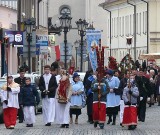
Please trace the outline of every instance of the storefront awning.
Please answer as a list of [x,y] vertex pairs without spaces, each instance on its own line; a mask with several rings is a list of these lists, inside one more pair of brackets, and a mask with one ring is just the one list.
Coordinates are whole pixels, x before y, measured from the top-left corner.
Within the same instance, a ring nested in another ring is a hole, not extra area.
[[140,55],[139,59],[142,59],[140,60],[144,59],[148,60],[149,59],[160,59],[160,53],[150,53],[148,54],[144,54]]

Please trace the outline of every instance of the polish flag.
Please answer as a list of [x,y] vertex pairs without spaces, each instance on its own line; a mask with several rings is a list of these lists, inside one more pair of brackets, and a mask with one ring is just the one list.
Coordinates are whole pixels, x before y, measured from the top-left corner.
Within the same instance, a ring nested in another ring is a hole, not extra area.
[[57,45],[55,47],[56,59],[57,61],[60,60],[60,47],[61,46]]

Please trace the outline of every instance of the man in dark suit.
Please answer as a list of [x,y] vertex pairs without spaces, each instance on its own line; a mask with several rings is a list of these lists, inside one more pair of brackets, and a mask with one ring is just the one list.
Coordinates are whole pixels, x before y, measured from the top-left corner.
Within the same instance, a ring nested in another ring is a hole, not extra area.
[[[20,85],[20,89],[22,89],[24,87],[26,78],[25,76],[24,78],[25,74],[25,69],[24,68],[20,68],[19,71],[20,77],[14,79],[14,82],[18,83]],[[24,120],[23,109],[20,105],[20,108],[18,109],[19,123],[23,123]],[[20,93],[19,95],[19,100],[20,98]]]
[[51,126],[51,122],[54,122],[55,112],[55,98],[56,90],[58,86],[57,84],[56,77],[50,73],[50,67],[51,66],[48,65],[44,66],[44,74],[40,77],[39,84],[39,88],[41,92],[42,99],[42,103],[43,119],[46,127],[47,126]]
[[138,76],[134,79],[136,79],[136,81],[139,91],[139,95],[138,110],[138,115],[139,121],[145,122],[143,121],[145,121],[146,109],[146,105],[147,97],[149,96],[150,90],[150,82],[148,78],[146,78],[144,73],[143,70],[140,70],[139,72],[139,76]]

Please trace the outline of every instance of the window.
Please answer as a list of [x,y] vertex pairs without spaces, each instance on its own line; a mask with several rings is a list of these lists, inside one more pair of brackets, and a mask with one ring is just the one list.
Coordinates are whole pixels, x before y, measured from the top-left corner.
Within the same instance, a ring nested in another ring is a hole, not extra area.
[[133,13],[132,17],[133,15],[133,22],[132,29],[133,27],[132,35],[134,35],[134,33],[135,29],[134,31],[135,25],[135,15]]
[[71,12],[69,8],[67,7],[63,7],[60,11],[60,15],[65,15],[63,14],[67,15],[71,15]]
[[133,35],[133,17],[134,16],[130,15],[130,35]]
[[114,18],[114,37],[116,37],[116,18]]
[[125,35],[128,36],[129,36],[129,16],[125,16]]
[[119,24],[119,18],[117,16],[117,22],[116,26],[117,34],[117,38],[119,35],[119,26],[118,28]]
[[110,21],[112,21],[108,19],[108,38],[110,38]]
[[114,25],[113,18],[112,19],[112,31],[111,29],[112,33],[112,38],[114,34],[114,28],[113,30]]
[[139,33],[141,36],[141,13],[139,13]]
[[121,20],[121,16],[119,19],[119,35],[122,36],[121,25],[122,25]]
[[124,15],[122,18],[122,36],[124,36],[124,26],[125,24],[124,19]]
[[136,19],[136,34],[138,34],[138,30],[139,28],[138,23],[139,17],[138,19],[138,14],[137,12]]
[[147,32],[147,11],[143,12],[143,34],[146,34]]

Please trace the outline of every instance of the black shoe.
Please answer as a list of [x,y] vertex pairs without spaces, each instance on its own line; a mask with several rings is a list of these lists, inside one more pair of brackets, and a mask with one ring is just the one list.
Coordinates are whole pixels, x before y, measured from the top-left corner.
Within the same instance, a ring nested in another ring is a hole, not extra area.
[[90,124],[93,124],[95,122],[91,121],[90,120]]
[[132,127],[130,126],[128,126],[128,130],[132,130]]
[[112,124],[112,125],[116,125],[115,120]]
[[59,127],[61,128],[65,128],[65,124],[63,124]]
[[136,125],[130,125],[129,127],[128,125],[128,130],[134,130],[136,127]]
[[44,126],[51,126],[51,123],[48,123]]
[[9,129],[14,129],[14,126],[10,126]]
[[112,121],[112,119],[109,119],[107,123],[108,124],[110,124]]
[[102,123],[99,124],[100,129],[104,129],[104,124]]
[[27,124],[26,128],[27,127],[33,127],[33,124]]
[[122,127],[124,127],[121,122],[120,125]]
[[69,124],[65,124],[65,127],[68,128],[69,128]]
[[23,120],[19,120],[19,123],[23,123]]
[[99,122],[94,122],[94,128],[96,128],[98,123]]

